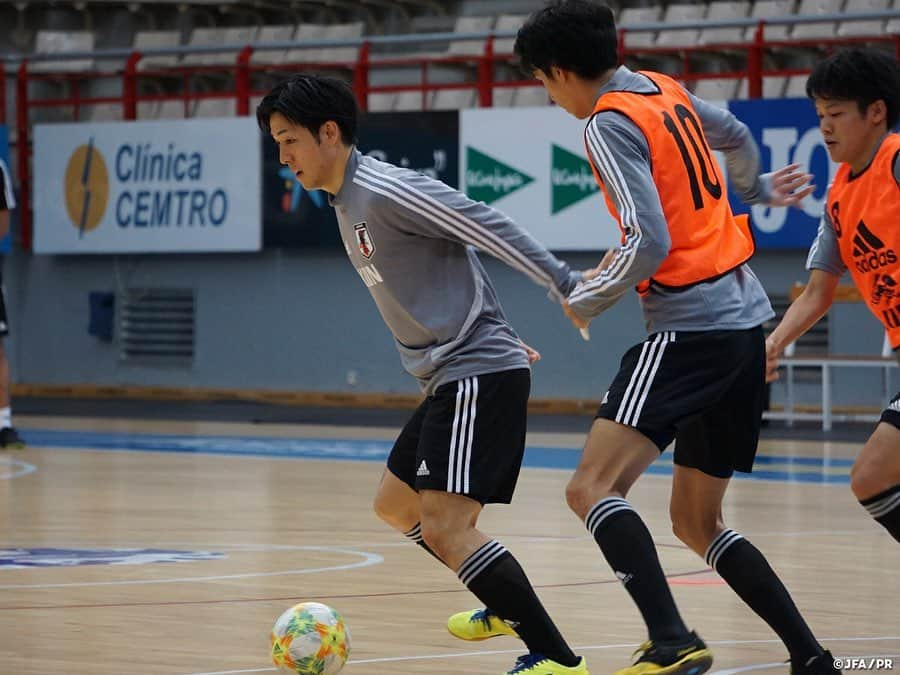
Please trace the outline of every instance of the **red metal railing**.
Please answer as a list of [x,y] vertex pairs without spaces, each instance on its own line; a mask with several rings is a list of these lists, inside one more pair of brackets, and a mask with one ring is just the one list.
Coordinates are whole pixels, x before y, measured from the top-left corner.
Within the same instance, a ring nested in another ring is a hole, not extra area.
[[[254,73],[325,69],[339,69],[352,71],[352,86],[362,109],[367,109],[369,94],[421,91],[423,110],[430,91],[475,89],[480,107],[492,106],[494,89],[540,85],[534,80],[496,80],[497,64],[512,65],[512,54],[495,54],[494,37],[512,37],[506,34],[444,34],[311,42],[305,45],[277,44],[148,50],[147,54],[117,50],[100,50],[87,54],[69,54],[68,58],[125,58],[124,65],[117,70],[89,72],[31,72],[28,58],[20,61],[16,76],[17,173],[20,186],[20,204],[21,246],[29,250],[31,246],[30,122],[32,110],[51,107],[71,107],[73,120],[79,120],[83,106],[106,103],[121,104],[124,120],[136,119],[140,102],[182,100],[187,118],[191,102],[207,99],[234,99],[237,115],[250,115],[250,98],[266,93],[252,87]],[[749,97],[761,98],[763,76],[784,76],[804,73],[797,69],[764,70],[764,55],[774,49],[828,48],[855,43],[892,43],[900,60],[900,35],[773,41],[766,40],[764,21],[740,20],[731,22],[668,25],[652,24],[620,29],[620,62],[643,56],[677,55],[682,71],[670,74],[686,82],[708,79],[747,78]],[[755,26],[753,41],[688,47],[627,47],[628,35],[637,32],[690,28],[740,26]],[[359,46],[357,61],[350,63],[254,64],[250,59],[256,50],[283,48],[344,46]],[[484,39],[483,53],[472,55],[425,56],[401,56],[385,59],[372,59],[372,45],[394,42],[412,42]],[[180,66],[161,70],[139,70],[139,64],[146,55],[207,52],[236,53],[233,65]],[[692,63],[698,54],[711,52],[745,53],[746,68],[742,70],[710,73],[693,72]],[[372,70],[416,66],[420,69],[420,82],[406,85],[371,85]],[[85,97],[80,90],[82,81],[113,77],[121,81],[121,96]],[[472,80],[456,83],[437,83],[429,80],[429,68],[442,65],[473,69]],[[29,83],[48,79],[67,82],[70,92],[68,96],[35,99],[30,97]],[[142,78],[177,78],[181,80],[181,91],[175,94],[139,94],[139,83]],[[232,75],[231,87],[212,92],[195,91],[192,86],[195,76],[214,73]],[[0,124],[5,122],[5,86],[0,86]],[[810,22],[837,20],[834,16],[809,18]],[[795,20],[773,20],[772,23],[805,22],[802,17]],[[900,12],[888,12],[876,16],[900,16]],[[36,61],[55,58],[33,56]],[[868,17],[860,14],[852,19]]]

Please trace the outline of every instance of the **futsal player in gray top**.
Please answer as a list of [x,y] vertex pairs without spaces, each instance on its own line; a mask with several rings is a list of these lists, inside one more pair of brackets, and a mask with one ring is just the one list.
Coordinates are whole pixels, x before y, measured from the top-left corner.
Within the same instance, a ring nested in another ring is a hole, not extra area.
[[429,177],[364,156],[357,149],[357,108],[351,89],[339,79],[299,74],[277,85],[257,106],[258,125],[278,143],[280,162],[289,167],[306,189],[323,189],[330,195],[348,257],[365,284],[393,335],[405,369],[417,379],[426,397],[401,432],[391,452],[375,501],[375,513],[455,571],[461,581],[514,633],[520,634],[529,651],[507,672],[519,675],[587,675],[585,660],[574,655],[542,605],[520,565],[502,545],[475,528],[485,503],[510,503],[523,459],[531,362],[539,355],[523,345],[504,315],[494,289],[475,252],[475,247],[519,270],[543,286],[560,302],[594,272],[574,272],[503,214]]

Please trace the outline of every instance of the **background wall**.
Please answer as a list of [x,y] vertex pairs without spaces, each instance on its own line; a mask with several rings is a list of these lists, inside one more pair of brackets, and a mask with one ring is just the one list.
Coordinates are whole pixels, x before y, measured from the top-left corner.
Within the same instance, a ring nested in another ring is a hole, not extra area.
[[[416,393],[416,384],[402,369],[391,339],[368,293],[341,251],[270,250],[257,254],[156,256],[34,256],[15,250],[5,262],[5,277],[12,334],[7,345],[15,382],[35,384],[123,384],[305,391],[340,391]],[[541,351],[544,359],[534,368],[534,397],[600,399],[615,372],[623,351],[645,336],[636,294],[629,294],[592,325],[592,341],[585,344],[544,291],[516,272],[487,257],[485,264],[499,291],[506,312],[522,338]],[[103,343],[87,333],[90,290],[113,291],[121,287],[193,288],[196,293],[196,350],[191,368],[139,368],[119,362],[117,341]],[[884,333],[862,304],[838,304],[831,313],[831,351],[879,354]],[[803,252],[760,251],[752,263],[770,295],[785,295],[793,282],[806,280]],[[835,403],[879,406],[880,373],[838,372]],[[578,269],[597,263],[600,252],[560,255]],[[802,396],[815,402],[819,388],[810,385]],[[772,399],[778,401],[782,391],[776,385]]]

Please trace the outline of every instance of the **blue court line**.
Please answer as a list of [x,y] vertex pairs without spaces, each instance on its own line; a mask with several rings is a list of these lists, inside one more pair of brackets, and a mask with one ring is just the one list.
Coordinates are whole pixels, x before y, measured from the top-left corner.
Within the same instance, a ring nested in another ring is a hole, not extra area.
[[[324,459],[352,461],[385,461],[392,447],[393,441],[220,436],[197,436],[49,430],[29,429],[25,434],[29,446],[36,448],[183,453],[204,455],[253,456],[262,457]],[[849,482],[849,469],[853,460],[764,455],[756,458],[757,470],[752,474],[736,474],[737,478],[745,479],[828,484]],[[574,470],[580,457],[580,449],[528,446],[524,462],[524,467]],[[647,472],[656,475],[672,475],[672,452],[666,452]],[[765,467],[788,465],[788,469],[769,469]],[[836,468],[838,473],[829,473]]]

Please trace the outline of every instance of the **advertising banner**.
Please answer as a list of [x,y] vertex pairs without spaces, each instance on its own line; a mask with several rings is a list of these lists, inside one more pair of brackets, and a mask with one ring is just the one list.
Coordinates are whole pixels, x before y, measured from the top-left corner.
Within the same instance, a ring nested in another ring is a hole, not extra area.
[[468,109],[460,112],[460,185],[469,196],[493,206],[509,216],[548,247],[557,250],[606,250],[619,244],[620,236],[617,224],[609,214],[586,157],[583,140],[584,121],[577,120],[558,107],[543,106],[534,108]]
[[729,109],[749,127],[760,149],[762,172],[772,171],[792,163],[799,164],[801,170],[812,174],[816,188],[813,194],[806,198],[799,208],[770,208],[760,205],[749,207],[741,203],[733,193],[729,192],[731,203],[736,213],[749,213],[758,248],[808,248],[814,239],[823,211],[827,188],[838,167],[830,160],[818,126],[818,120],[813,104],[806,99],[732,100],[728,105]]
[[[473,109],[461,111],[460,149],[461,153],[460,183],[469,196],[492,205],[512,217],[552,250],[599,250],[619,245],[619,232],[596,185],[583,149],[584,122],[554,107],[512,109]],[[729,109],[749,127],[760,149],[761,172],[768,172],[794,162],[814,176],[815,192],[798,208],[786,209],[744,205],[731,190],[728,197],[736,213],[749,213],[758,248],[808,248],[814,238],[823,207],[826,189],[837,167],[829,160],[812,103],[806,100],[786,99],[758,101],[709,102]],[[717,153],[723,173],[728,176],[723,156]],[[684,167],[677,160],[672,167]]]
[[254,251],[261,247],[261,161],[258,129],[252,117],[209,119],[36,125],[34,139],[34,253],[112,253]]
[[[383,161],[422,172],[454,187],[458,185],[458,157],[459,113],[455,111],[435,112],[373,113],[363,117],[360,126],[360,151]],[[264,242],[265,247],[342,247],[333,209],[329,206],[326,193],[320,191],[306,191],[287,168],[279,164],[277,148],[270,137],[263,140]]]

